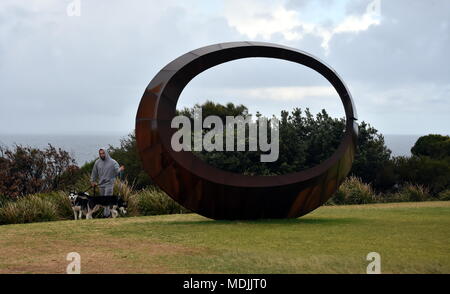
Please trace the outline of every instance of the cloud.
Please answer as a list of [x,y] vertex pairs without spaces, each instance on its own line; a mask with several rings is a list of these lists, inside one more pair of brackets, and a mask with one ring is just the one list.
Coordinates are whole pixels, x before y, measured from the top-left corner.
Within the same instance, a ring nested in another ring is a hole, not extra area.
[[[328,21],[315,21],[305,20],[303,16],[309,12],[315,13],[316,7],[310,5],[311,2],[301,1],[294,4],[287,5],[282,1],[259,1],[255,0],[242,2],[237,0],[226,1],[224,15],[230,26],[236,28],[237,31],[251,39],[260,38],[266,40],[270,40],[274,34],[281,34],[287,42],[300,40],[306,35],[310,34],[318,36],[322,39],[321,46],[328,52],[330,40],[338,33],[350,32],[355,33],[367,30],[371,25],[380,25],[380,0],[373,0],[366,5],[366,10],[362,13],[349,15],[342,19],[334,20],[331,12]],[[323,4],[330,4],[334,1],[322,1]],[[329,26],[330,21],[336,22]]]
[[[418,134],[431,133],[449,133],[450,119],[443,114],[450,111],[450,67],[438,65],[447,61],[450,48],[450,32],[447,26],[450,1],[381,1],[381,21],[379,25],[370,27],[361,34],[339,33],[330,42],[329,61],[347,82],[353,95],[361,118],[380,126],[381,132]],[[351,10],[358,9],[352,6]]]
[[176,57],[195,48],[207,45],[211,42],[218,42],[235,39],[235,31],[227,27],[226,22],[216,16],[199,19],[176,1],[166,1],[157,5],[149,1],[130,2],[116,1],[81,1],[81,17],[67,17],[66,6],[72,1],[4,1],[0,4],[0,39],[0,86],[2,93],[0,104],[0,133],[55,132],[63,133],[78,132],[129,132],[134,126],[133,118],[144,89],[153,76],[164,66]]
[[300,39],[301,35],[295,30],[301,23],[298,19],[298,15],[296,11],[288,10],[279,2],[253,0],[245,1],[232,0],[230,1],[226,1],[224,15],[227,20],[229,25],[234,28],[240,33],[250,38],[250,39],[261,38],[268,41],[275,33],[281,33],[286,40]]
[[[161,2],[150,1],[82,0],[81,17],[67,17],[66,10],[69,0],[1,0],[0,5],[0,132],[90,132],[115,131],[125,133],[133,129],[136,110],[144,89],[153,76],[170,61],[193,49],[215,43],[243,40],[269,41],[302,49],[320,58],[333,67],[345,81],[353,95],[360,119],[368,121],[385,133],[448,133],[450,122],[449,110],[450,68],[448,64],[450,48],[450,1],[443,0],[423,1],[380,1],[379,11],[372,6],[373,0],[268,1],[228,1],[215,0],[192,2],[172,0]],[[321,95],[330,84],[315,72],[296,64],[270,59],[248,59],[224,64],[211,69],[195,78],[182,93],[181,104],[189,105],[209,99],[222,102],[231,101],[248,104],[251,109],[264,111],[267,115],[298,106],[319,109],[323,107],[339,116],[342,107],[338,99],[328,95]],[[266,99],[254,99],[259,94]]]
[[[450,48],[450,32],[447,26],[447,17],[450,10],[450,2],[446,1],[438,2],[442,5],[431,5],[437,2],[382,1],[382,21],[379,26],[371,27],[363,33],[359,34],[340,33],[331,41],[329,58],[337,67],[341,67],[348,73],[347,77],[360,81],[364,80],[367,84],[376,83],[382,83],[386,86],[423,82],[444,82],[449,81],[450,73],[450,67],[435,66],[440,62],[447,59]],[[406,6],[410,9],[408,13],[403,13]]]
[[252,99],[266,99],[271,100],[275,102],[290,101],[301,101],[307,98],[320,97],[332,97],[337,95],[336,90],[331,86],[321,86],[317,87],[311,86],[313,87],[268,87],[260,88],[242,89],[234,90],[232,89],[224,90],[224,94],[231,96],[244,97],[248,97]]
[[299,107],[304,108],[309,107],[317,113],[323,108],[336,117],[344,116],[342,105],[336,92],[329,82],[323,77],[312,69],[291,62],[267,58],[245,58],[219,65],[208,70],[195,77],[186,87],[181,94],[177,107],[181,108],[211,100],[222,103],[231,102],[248,106],[251,113],[258,111],[267,116],[274,114],[280,116],[280,111]]

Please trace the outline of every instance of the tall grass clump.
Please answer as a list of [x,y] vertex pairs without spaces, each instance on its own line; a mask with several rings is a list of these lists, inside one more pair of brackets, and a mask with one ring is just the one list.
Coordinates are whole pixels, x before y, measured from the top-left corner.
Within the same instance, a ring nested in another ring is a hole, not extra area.
[[402,187],[401,187],[399,191],[388,196],[386,200],[389,202],[410,202],[425,201],[430,200],[433,198],[431,196],[428,188],[424,186],[415,184],[407,184]]
[[186,213],[189,211],[184,208],[176,202],[160,189],[153,186],[144,189],[133,195],[130,199],[129,205],[129,209],[133,211],[139,215],[156,215],[169,214]]
[[130,199],[134,192],[134,185],[129,183],[128,180],[121,180],[117,178],[115,181],[113,190],[113,194],[116,195],[120,196],[124,201],[130,201]]
[[41,198],[46,201],[50,202],[55,205],[56,211],[57,216],[58,214],[59,219],[72,219],[73,217],[73,212],[71,204],[67,193],[63,191],[52,191],[54,192],[36,194],[36,196]]
[[361,179],[357,177],[352,176],[347,178],[346,178],[332,198],[327,204],[362,204],[373,203],[377,201],[376,195],[372,188],[370,184],[363,183]]
[[0,195],[0,208],[1,208],[7,204],[7,203],[11,201],[8,196],[1,194]]
[[30,223],[33,222],[54,221],[59,219],[57,212],[57,208],[55,204],[36,195],[31,195],[19,198],[15,201],[9,202],[0,209],[0,224]]
[[448,189],[443,191],[438,194],[438,199],[442,201],[449,201],[450,199],[450,189]]

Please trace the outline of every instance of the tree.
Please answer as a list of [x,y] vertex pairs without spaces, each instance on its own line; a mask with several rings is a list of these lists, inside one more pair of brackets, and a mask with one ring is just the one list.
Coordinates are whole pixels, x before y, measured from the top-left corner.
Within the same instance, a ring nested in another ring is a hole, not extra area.
[[398,177],[398,183],[401,184],[411,183],[420,184],[429,188],[432,194],[436,194],[446,189],[450,189],[450,157],[443,159],[435,159],[428,156],[419,156],[405,157],[401,156],[393,158],[395,169],[395,173]]
[[183,110],[177,111],[177,115],[182,115],[188,117],[193,121],[194,115],[194,108],[201,108],[203,117],[205,117],[213,115],[217,116],[221,118],[223,123],[225,122],[226,116],[234,116],[232,117],[241,116],[245,117],[249,116],[248,109],[247,107],[241,104],[239,105],[235,105],[232,103],[228,103],[225,105],[218,103],[213,102],[209,100],[202,104],[196,104],[194,107],[190,108],[185,107]]
[[[210,152],[202,151],[193,153],[209,164],[223,170],[249,175],[277,175],[291,173],[307,169],[319,164],[328,158],[337,150],[345,131],[345,118],[333,118],[324,110],[314,116],[308,109],[295,108],[291,112],[281,111],[279,131],[280,136],[279,147],[279,159],[274,162],[260,162],[261,151],[234,151],[222,152],[214,151]],[[363,121],[359,127],[358,147],[353,168],[351,173],[356,176],[362,178],[364,182],[374,183],[374,188],[381,187],[386,184],[390,187],[395,183],[391,181],[392,175],[392,165],[389,165],[390,151],[385,145],[383,136],[374,128]],[[136,149],[135,136],[133,132],[125,139],[121,141],[121,146],[117,148],[110,147],[110,154],[123,165],[127,166],[126,175],[130,182],[135,181],[137,187],[143,187],[152,183],[141,167],[142,165]],[[224,105],[209,101],[193,106],[202,108],[202,116],[217,115],[225,122],[226,116],[235,116],[251,117],[245,105],[235,105],[231,103]],[[193,120],[194,116],[194,108],[186,108],[176,113],[179,115],[184,115]],[[92,169],[93,161],[82,167],[82,170],[88,171]],[[246,144],[246,150],[248,150],[248,131],[247,129]],[[260,119],[261,115],[257,112],[256,117]],[[391,167],[390,171],[387,167]]]
[[[363,182],[372,183],[374,188],[389,188],[385,186],[386,177],[389,172],[389,163],[391,152],[385,145],[383,134],[379,134],[377,130],[365,122],[363,120],[359,125],[359,130],[357,148],[354,162],[352,167],[351,174],[362,179]],[[391,180],[389,180],[390,184],[393,184]]]
[[415,183],[427,186],[434,195],[446,189],[450,189],[450,136],[431,134],[419,138],[411,149],[412,157],[397,157],[393,159],[398,184]]
[[431,134],[429,135],[420,137],[415,144],[411,149],[411,153],[415,156],[428,156],[435,159],[441,159],[450,156],[450,136],[444,136],[436,134]]
[[[210,152],[204,151],[193,153],[209,164],[223,170],[249,175],[276,175],[285,174],[307,169],[319,164],[331,156],[336,150],[344,133],[345,125],[345,119],[339,119],[331,118],[324,109],[314,117],[308,108],[303,112],[299,107],[290,112],[282,111],[279,128],[279,159],[274,162],[260,162],[261,151],[228,151],[224,152],[214,151]],[[242,116],[246,118],[250,116],[246,106],[229,103],[225,106],[208,101],[203,104],[194,106],[202,109],[203,119],[208,115],[218,115],[224,122],[226,116]],[[185,114],[192,119],[195,110],[186,108],[178,114]],[[246,136],[246,150],[248,150],[249,135],[247,127]],[[258,112],[255,117],[262,118]]]
[[16,145],[12,151],[8,148],[0,147],[0,193],[13,198],[29,194],[51,191],[65,187],[77,179],[75,176],[78,172],[78,168],[75,164],[75,160],[70,156],[68,152],[59,148],[57,149],[48,143],[48,147],[42,150],[26,146]]

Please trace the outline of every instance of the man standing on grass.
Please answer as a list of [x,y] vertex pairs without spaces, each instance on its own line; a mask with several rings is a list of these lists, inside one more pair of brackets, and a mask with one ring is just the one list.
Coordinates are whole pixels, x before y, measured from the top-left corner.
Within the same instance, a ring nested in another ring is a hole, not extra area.
[[[118,174],[124,170],[124,166],[123,165],[119,167],[117,161],[111,158],[106,148],[99,148],[99,158],[95,162],[92,171],[90,180],[91,184],[94,189],[98,184],[100,196],[108,196],[113,195],[113,191],[115,178]],[[106,207],[103,213],[104,217],[109,217],[110,213],[110,209]],[[98,183],[95,181],[98,177]]]

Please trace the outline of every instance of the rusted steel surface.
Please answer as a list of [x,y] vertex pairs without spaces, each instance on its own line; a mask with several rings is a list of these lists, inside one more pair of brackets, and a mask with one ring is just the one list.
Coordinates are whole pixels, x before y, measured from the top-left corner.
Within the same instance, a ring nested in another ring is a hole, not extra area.
[[[357,135],[356,112],[350,93],[341,79],[333,69],[308,53],[295,49],[275,44],[256,42],[232,42],[212,45],[197,49],[183,55],[168,64],[151,80],[142,97],[136,116],[136,136],[138,151],[143,163],[143,167],[157,185],[176,201],[185,207],[201,215],[215,219],[294,218],[304,215],[320,206],[329,199],[350,171],[355,152]],[[324,162],[312,168],[294,173],[275,176],[251,176],[232,173],[212,167],[188,151],[175,152],[171,147],[171,138],[176,130],[171,128],[171,121],[175,114],[177,101],[184,87],[198,74],[216,65],[237,59],[250,57],[263,57],[281,59],[301,64],[315,70],[327,79],[337,91],[344,106],[346,117],[346,129],[341,142],[334,154]]]

